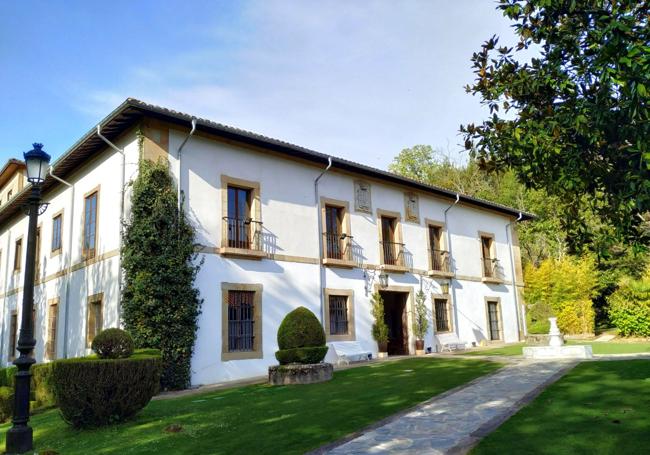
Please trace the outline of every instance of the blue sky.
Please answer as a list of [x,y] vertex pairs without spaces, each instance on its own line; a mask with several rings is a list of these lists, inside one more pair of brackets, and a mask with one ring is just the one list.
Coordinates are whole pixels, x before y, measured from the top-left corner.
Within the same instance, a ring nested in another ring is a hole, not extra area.
[[37,140],[56,159],[128,96],[288,141],[384,169],[402,148],[418,144],[429,144],[449,152],[453,158],[464,159],[457,131],[459,124],[482,119],[486,114],[476,98],[465,93],[463,87],[473,79],[469,59],[485,39],[496,33],[506,43],[516,42],[508,23],[488,0],[368,1],[136,1],[87,2],[89,1],[0,1],[0,161],[19,156]]

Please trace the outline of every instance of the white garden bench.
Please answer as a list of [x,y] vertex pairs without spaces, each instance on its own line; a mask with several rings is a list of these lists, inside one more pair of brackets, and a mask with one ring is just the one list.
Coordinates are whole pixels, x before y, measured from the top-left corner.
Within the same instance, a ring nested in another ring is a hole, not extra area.
[[359,342],[355,341],[342,341],[338,342],[331,342],[330,344],[338,358],[337,364],[339,365],[344,364],[349,365],[350,361],[357,361],[370,360],[371,356],[371,352],[363,348]]
[[449,352],[461,350],[465,350],[467,343],[460,341],[458,337],[454,335],[445,335],[444,339],[439,343],[441,347],[440,352]]

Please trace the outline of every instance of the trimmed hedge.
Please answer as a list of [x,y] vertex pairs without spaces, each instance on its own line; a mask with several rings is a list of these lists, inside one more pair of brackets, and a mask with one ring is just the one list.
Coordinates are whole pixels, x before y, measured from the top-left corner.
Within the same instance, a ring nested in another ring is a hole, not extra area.
[[316,317],[311,311],[304,307],[299,307],[285,316],[278,330],[277,339],[280,350],[276,351],[276,359],[283,365],[293,363],[300,363],[304,364],[317,363],[321,362],[324,358],[329,348],[325,345],[326,337],[322,326]]
[[328,350],[328,346],[322,346],[318,347],[303,347],[277,351],[275,355],[280,364],[283,365],[294,363],[309,364],[318,363],[323,360]]
[[280,325],[277,336],[278,345],[281,350],[294,348],[320,346],[324,345],[326,340],[324,330],[316,316],[309,310],[304,307],[299,307],[287,314]]
[[52,380],[57,405],[64,421],[76,428],[95,427],[125,420],[133,416],[144,407],[159,390],[162,362],[159,355],[147,354],[141,352],[128,359],[102,359],[84,358],[60,360],[52,362]]
[[94,352],[102,359],[107,359],[128,358],[134,353],[134,343],[133,339],[129,333],[118,328],[110,328],[99,332],[93,340],[91,347]]

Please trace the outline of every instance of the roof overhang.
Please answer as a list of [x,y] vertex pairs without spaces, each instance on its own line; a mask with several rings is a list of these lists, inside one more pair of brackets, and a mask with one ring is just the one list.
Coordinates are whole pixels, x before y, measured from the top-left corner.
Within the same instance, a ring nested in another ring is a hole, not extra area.
[[[279,140],[168,109],[146,103],[136,99],[128,98],[100,122],[102,135],[113,142],[123,133],[140,122],[144,117],[152,117],[170,123],[189,127],[192,119],[197,118],[196,129],[228,140],[273,151],[290,157],[302,159],[325,167],[331,156]],[[447,189],[426,184],[368,166],[332,156],[332,168],[370,177],[434,195],[449,200],[451,204],[458,198],[460,203],[496,212],[506,216],[526,220],[533,219],[535,215],[488,201],[457,193]],[[92,128],[57,160],[52,165],[56,175],[64,179],[88,159],[99,151],[106,148],[106,143],[96,135],[96,128]],[[11,203],[0,209],[0,226],[2,226],[17,213],[26,201],[29,191],[29,184]],[[43,184],[42,191],[46,192],[60,183],[49,175]]]

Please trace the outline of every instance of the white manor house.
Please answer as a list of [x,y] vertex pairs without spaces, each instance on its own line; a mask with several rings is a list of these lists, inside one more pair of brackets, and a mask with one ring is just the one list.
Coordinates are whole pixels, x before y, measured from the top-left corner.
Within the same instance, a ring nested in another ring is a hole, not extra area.
[[[129,214],[130,194],[128,183],[136,177],[139,158],[166,160],[184,199],[186,212],[196,231],[204,264],[195,283],[204,299],[192,364],[192,384],[199,385],[264,375],[275,362],[277,328],[286,314],[301,305],[310,309],[322,322],[329,342],[349,343],[377,356],[377,344],[372,337],[371,294],[379,290],[385,301],[385,319],[390,331],[388,355],[415,354],[415,343],[412,324],[415,293],[424,291],[431,321],[424,348],[435,352],[448,345],[519,341],[525,334],[522,273],[516,225],[532,215],[260,135],[197,118],[129,98],[53,163],[42,191],[49,208],[39,217],[34,319],[37,361],[87,355],[94,335],[102,329],[120,325],[120,221]],[[15,357],[20,315],[28,220],[22,209],[29,193],[24,162],[11,159],[0,172],[0,293],[1,297],[0,360],[5,366]],[[335,350],[330,348],[326,360],[337,361]]]

